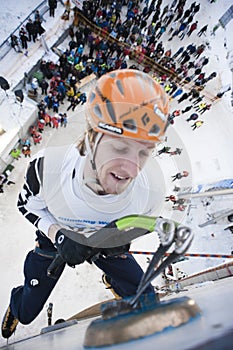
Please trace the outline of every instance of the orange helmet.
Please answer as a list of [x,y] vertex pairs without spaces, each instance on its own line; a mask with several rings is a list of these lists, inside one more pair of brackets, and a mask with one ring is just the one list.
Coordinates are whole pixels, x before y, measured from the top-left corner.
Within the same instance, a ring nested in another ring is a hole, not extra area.
[[110,72],[104,75],[99,79],[95,88],[89,95],[87,103],[87,121],[94,130],[98,132],[135,139],[158,142],[164,134],[165,129],[167,125],[168,103],[168,99],[162,87],[147,74],[133,69],[123,69]]

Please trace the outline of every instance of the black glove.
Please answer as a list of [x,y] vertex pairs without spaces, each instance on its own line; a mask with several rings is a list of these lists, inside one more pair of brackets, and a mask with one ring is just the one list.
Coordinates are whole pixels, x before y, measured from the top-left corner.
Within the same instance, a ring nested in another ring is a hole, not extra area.
[[59,254],[63,259],[69,266],[74,266],[80,264],[81,264],[89,258],[93,256],[95,253],[93,248],[85,245],[80,244],[70,239],[63,234],[61,230],[59,230],[56,235],[55,239],[56,243],[56,247]]
[[108,256],[116,256],[126,253],[124,252],[128,252],[130,248],[130,243],[126,244],[122,246],[119,246],[111,248],[100,248],[100,253],[105,256],[107,257]]

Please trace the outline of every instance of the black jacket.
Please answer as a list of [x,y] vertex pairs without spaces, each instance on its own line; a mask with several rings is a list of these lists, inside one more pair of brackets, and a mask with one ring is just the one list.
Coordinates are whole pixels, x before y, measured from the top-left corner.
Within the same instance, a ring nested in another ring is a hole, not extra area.
[[57,0],[48,0],[48,4],[50,8],[55,8],[53,9],[57,8]]

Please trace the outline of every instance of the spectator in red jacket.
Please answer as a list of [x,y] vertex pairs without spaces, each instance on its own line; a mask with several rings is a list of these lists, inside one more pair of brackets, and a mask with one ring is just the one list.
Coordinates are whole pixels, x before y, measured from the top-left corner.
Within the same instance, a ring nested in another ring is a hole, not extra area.
[[196,31],[197,27],[198,21],[194,22],[193,22],[190,27],[189,32],[188,30],[187,36],[190,36],[195,29]]

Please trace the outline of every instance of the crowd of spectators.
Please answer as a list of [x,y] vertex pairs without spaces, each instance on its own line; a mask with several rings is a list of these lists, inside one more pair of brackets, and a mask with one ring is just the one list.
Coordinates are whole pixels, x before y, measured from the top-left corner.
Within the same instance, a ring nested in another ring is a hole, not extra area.
[[10,38],[11,38],[11,43],[12,49],[13,47],[16,52],[24,52],[27,56],[28,50],[28,44],[29,42],[33,42],[35,43],[38,38],[44,33],[45,33],[45,29],[42,24],[44,20],[43,16],[40,14],[39,10],[36,10],[33,19],[29,18],[26,24],[21,26],[19,30],[19,35],[12,34]]
[[[208,23],[200,26],[199,12],[202,6],[201,2],[182,0],[165,1],[161,0],[91,0],[84,0],[82,10],[75,8],[71,9],[71,2],[67,0],[65,4],[65,9],[62,19],[70,20],[70,11],[74,11],[74,21],[69,25],[67,47],[61,54],[57,62],[48,61],[41,59],[39,69],[42,74],[42,79],[35,79],[31,86],[36,96],[42,95],[38,105],[38,117],[35,124],[30,127],[29,133],[35,146],[42,141],[42,134],[47,127],[52,128],[66,127],[68,120],[67,114],[59,110],[61,105],[65,104],[66,112],[70,110],[74,112],[78,105],[86,103],[86,93],[79,88],[82,79],[94,73],[97,78],[109,71],[126,68],[140,69],[149,74],[163,86],[171,101],[175,101],[176,109],[170,112],[168,120],[172,126],[177,118],[185,115],[185,122],[188,122],[192,130],[200,128],[204,123],[201,116],[212,108],[212,104],[206,99],[205,89],[209,82],[217,77],[215,70],[208,75],[206,69],[210,60],[208,53],[208,41],[206,37],[208,29]],[[42,25],[43,19],[37,11],[33,22],[30,18],[25,27],[21,28],[19,33],[20,43],[13,44],[14,38],[12,38],[12,46],[16,51],[27,50],[28,41],[35,42],[45,31]],[[21,153],[26,157],[31,157],[31,142],[29,137],[19,141],[22,149],[16,148],[11,151],[11,156],[17,160],[21,157]],[[173,201],[172,209],[182,211],[186,210],[187,202],[179,203],[173,194],[165,198],[165,201]],[[177,147],[173,152],[167,144],[157,154],[181,155],[182,149]],[[188,171],[183,171],[172,176],[172,182],[188,176]],[[232,87],[224,86],[214,98],[221,98]],[[55,17],[54,9],[50,9],[50,16]],[[180,190],[175,185],[174,192]]]
[[[200,28],[198,26],[198,14],[202,5],[195,1],[188,5],[186,0],[174,0],[165,6],[162,0],[152,0],[149,5],[147,1],[118,0],[114,1],[96,0],[84,0],[82,10],[73,7],[74,17],[83,16],[91,22],[89,26],[79,20],[76,26],[75,21],[70,25],[66,50],[62,52],[56,63],[42,59],[39,67],[43,77],[37,84],[41,89],[41,95],[46,95],[38,105],[39,110],[36,128],[36,132],[31,134],[33,138],[34,144],[41,142],[44,126],[56,127],[67,124],[67,116],[59,112],[60,105],[65,101],[69,102],[67,109],[74,111],[77,106],[86,102],[86,94],[78,88],[80,81],[93,73],[98,77],[110,71],[117,69],[129,68],[140,69],[152,75],[164,88],[171,99],[177,99],[178,105],[188,100],[190,105],[170,113],[169,122],[174,125],[174,118],[190,111],[190,115],[195,113],[198,117],[195,122],[200,126],[198,113],[202,114],[210,109],[211,104],[203,100],[205,95],[203,91],[208,82],[217,76],[216,72],[207,75],[204,69],[209,64],[209,58],[206,53],[206,47],[205,40],[199,39],[196,45],[194,39],[186,45],[181,44],[179,48],[174,52],[169,42],[174,40],[182,42],[185,36],[190,37],[195,30],[197,39],[204,36],[208,28],[207,24]],[[161,36],[167,31],[167,40],[161,40]],[[154,63],[160,67],[159,73],[154,68]],[[186,120],[191,120],[189,115]]]
[[[166,3],[162,0],[143,1],[135,0],[84,0],[82,10],[72,7],[70,1],[66,1],[65,10],[69,20],[72,9],[74,14],[74,19],[68,30],[67,49],[60,54],[57,62],[48,61],[41,59],[39,69],[42,74],[42,79],[36,79],[35,86],[31,88],[37,96],[40,88],[41,100],[38,104],[38,120],[31,127],[29,132],[35,145],[41,142],[44,128],[49,127],[57,128],[61,126],[66,127],[68,118],[66,113],[59,113],[60,106],[66,101],[66,111],[75,111],[76,106],[86,103],[86,93],[80,91],[79,84],[82,79],[94,73],[97,78],[109,71],[126,68],[140,69],[152,75],[164,88],[171,100],[176,99],[178,104],[186,102],[185,106],[170,113],[169,118],[170,124],[174,124],[174,119],[187,113],[186,122],[195,122],[191,126],[194,131],[205,123],[198,117],[210,109],[212,105],[205,100],[205,88],[209,81],[217,77],[217,73],[206,74],[205,68],[209,63],[210,59],[207,54],[208,43],[205,38],[208,28],[207,22],[204,26],[199,26],[199,12],[202,4],[185,0],[174,0]],[[34,41],[46,30],[42,26],[43,18],[37,10],[34,20],[29,19],[25,27],[20,28],[21,48],[27,49],[27,42]],[[50,16],[56,15],[52,9]],[[180,42],[178,49],[173,48]],[[84,21],[76,20],[80,16]],[[186,45],[182,43],[186,37]],[[170,41],[174,41],[175,45],[171,45]],[[25,157],[31,155],[24,153]]]

